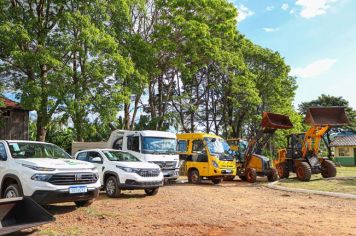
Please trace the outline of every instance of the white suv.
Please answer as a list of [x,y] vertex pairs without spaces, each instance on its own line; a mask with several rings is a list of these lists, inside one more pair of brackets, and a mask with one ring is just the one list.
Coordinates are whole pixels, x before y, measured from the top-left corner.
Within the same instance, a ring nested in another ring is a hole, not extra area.
[[0,143],[0,182],[1,198],[9,198],[23,196],[27,196],[31,197],[37,202],[42,205],[62,202],[75,202],[77,206],[85,206],[90,204],[99,194],[100,183],[98,173],[95,166],[89,163],[71,159],[70,155],[56,145],[42,142],[3,140]]
[[75,158],[78,160],[87,161],[92,163],[97,167],[102,185],[105,189],[106,193],[109,197],[119,197],[121,190],[143,189],[147,195],[151,196],[157,194],[159,188],[163,183],[163,175],[159,166],[155,164],[142,161],[131,154],[127,152],[111,149],[93,149],[89,150],[80,151],[75,154]]

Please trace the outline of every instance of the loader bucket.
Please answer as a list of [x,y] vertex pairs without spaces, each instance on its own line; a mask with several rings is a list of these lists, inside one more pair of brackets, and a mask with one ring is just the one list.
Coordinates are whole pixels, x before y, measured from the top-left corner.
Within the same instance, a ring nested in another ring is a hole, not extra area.
[[267,112],[263,112],[263,115],[261,124],[263,128],[272,129],[289,129],[293,127],[293,125],[290,120],[288,116],[283,115],[274,113]]
[[34,227],[54,221],[54,217],[43,208],[35,202],[30,198],[24,197],[26,198],[16,198],[0,199],[0,235],[4,235],[29,228]]
[[308,109],[306,116],[304,120],[305,123],[313,126],[318,125],[318,126],[327,125],[332,126],[332,127],[345,125],[350,123],[350,122],[345,112],[345,107],[313,107]]

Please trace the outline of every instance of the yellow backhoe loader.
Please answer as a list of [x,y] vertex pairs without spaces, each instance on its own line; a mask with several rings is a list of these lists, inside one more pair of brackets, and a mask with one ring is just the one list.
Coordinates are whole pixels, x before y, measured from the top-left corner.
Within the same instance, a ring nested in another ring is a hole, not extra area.
[[[274,161],[274,165],[277,169],[280,178],[288,178],[290,172],[296,173],[298,179],[302,181],[309,181],[312,174],[317,174],[321,173],[324,178],[336,177],[336,169],[335,165],[331,160],[330,139],[329,132],[331,128],[345,125],[349,123],[344,107],[314,107],[308,109],[304,122],[311,127],[304,133],[291,134],[287,136],[287,147],[278,151],[278,156]],[[328,157],[320,157],[319,148],[322,141],[324,142],[328,152]]]
[[36,227],[54,221],[54,217],[43,208],[35,202],[30,198],[25,197],[25,198],[19,197],[21,198],[14,198],[0,199],[0,235],[4,235],[22,230],[29,228]]
[[[241,180],[247,181],[252,183],[256,181],[257,176],[267,176],[268,181],[274,181],[278,178],[276,169],[272,168],[271,162],[269,158],[262,155],[262,150],[277,129],[289,129],[293,127],[293,126],[288,116],[267,112],[263,112],[262,120],[261,124],[261,128],[257,135],[249,140],[246,150],[237,150],[238,154],[236,160],[237,174]],[[223,180],[233,180],[227,177]],[[239,141],[246,143],[243,139]],[[245,145],[241,145],[240,149]]]

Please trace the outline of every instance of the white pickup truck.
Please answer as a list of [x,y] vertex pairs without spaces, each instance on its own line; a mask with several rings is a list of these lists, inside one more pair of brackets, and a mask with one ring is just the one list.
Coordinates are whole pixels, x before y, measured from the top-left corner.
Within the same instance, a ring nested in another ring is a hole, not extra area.
[[99,194],[100,184],[98,172],[95,166],[89,163],[72,159],[70,155],[56,145],[42,142],[7,140],[0,140],[0,182],[1,198],[10,198],[24,196],[29,196],[41,205],[63,202],[75,202],[77,206],[85,206],[90,204]]
[[72,142],[72,152],[73,154],[81,150],[97,148],[106,148],[120,150],[128,152],[141,160],[154,163],[161,167],[165,180],[176,180],[179,176],[179,166],[180,168],[179,156],[177,153],[177,145],[176,134],[169,132],[148,130],[140,131],[114,130],[107,142],[97,142],[93,143],[87,142]]
[[89,150],[78,151],[75,156],[76,159],[93,163],[97,167],[102,185],[109,197],[119,197],[122,190],[126,190],[143,189],[147,195],[151,196],[157,194],[160,186],[163,184],[163,175],[158,165],[140,160],[131,154],[127,152],[111,149],[93,149]]

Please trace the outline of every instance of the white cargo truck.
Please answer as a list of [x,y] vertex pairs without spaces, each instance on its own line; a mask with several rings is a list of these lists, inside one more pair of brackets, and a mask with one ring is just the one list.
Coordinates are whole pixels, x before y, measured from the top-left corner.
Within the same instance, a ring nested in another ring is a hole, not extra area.
[[78,151],[87,149],[100,148],[106,148],[126,151],[143,161],[145,161],[157,164],[162,170],[165,180],[176,180],[179,176],[179,157],[176,146],[177,146],[176,135],[170,132],[146,130],[141,131],[114,130],[106,143],[103,142],[99,143],[98,142],[94,143],[73,142],[72,147],[72,154],[74,154]]

